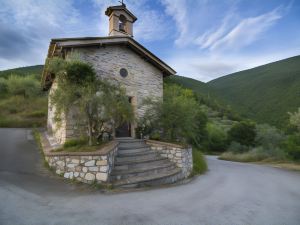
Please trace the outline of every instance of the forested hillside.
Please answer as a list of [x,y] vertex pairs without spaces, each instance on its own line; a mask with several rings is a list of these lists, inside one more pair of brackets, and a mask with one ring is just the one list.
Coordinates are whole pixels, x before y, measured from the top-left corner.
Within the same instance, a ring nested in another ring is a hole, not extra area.
[[231,74],[208,82],[208,86],[216,93],[218,97],[222,99],[232,106],[240,114],[255,120],[261,123],[269,123],[283,128],[287,122],[288,115],[287,112],[295,112],[300,105],[300,56],[294,57],[272,63],[247,70]]

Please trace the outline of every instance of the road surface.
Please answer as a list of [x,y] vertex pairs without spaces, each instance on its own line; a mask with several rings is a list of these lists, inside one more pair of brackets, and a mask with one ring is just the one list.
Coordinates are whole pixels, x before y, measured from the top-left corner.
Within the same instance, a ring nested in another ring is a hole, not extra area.
[[190,224],[221,225],[253,224],[268,225],[300,225],[300,173],[263,166],[223,161],[218,160],[214,157],[207,157],[209,171],[204,175],[198,177],[188,184],[172,187],[137,192],[106,194],[98,190],[94,190],[83,185],[76,185],[65,181],[61,178],[53,175],[43,167],[41,157],[28,129],[0,129],[0,224],[15,225],[21,224],[40,225],[44,224],[51,225],[57,224],[67,225],[78,224],[82,225],[95,224],[137,225],[142,224],[178,224],[186,225]]

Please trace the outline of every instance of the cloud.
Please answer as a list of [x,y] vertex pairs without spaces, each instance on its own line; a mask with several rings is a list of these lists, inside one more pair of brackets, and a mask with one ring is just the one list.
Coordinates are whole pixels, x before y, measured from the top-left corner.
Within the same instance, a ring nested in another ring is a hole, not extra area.
[[179,75],[189,77],[205,82],[209,81],[218,77],[222,76],[239,71],[248,69],[283,59],[290,57],[295,56],[300,54],[300,48],[292,48],[280,51],[274,50],[257,55],[250,55],[230,54],[225,56],[223,55],[219,55],[205,54],[201,55],[190,52],[181,52],[181,54],[175,57],[171,57],[166,61],[171,65],[172,65]]
[[180,44],[185,43],[189,36],[189,24],[188,11],[187,7],[188,3],[186,0],[161,0],[162,3],[165,7],[165,11],[167,15],[173,18],[176,24],[178,31],[178,36],[175,41],[175,43],[179,45]]
[[236,50],[251,44],[259,38],[265,32],[281,18],[282,18],[281,6],[267,13],[254,17],[250,17],[243,19],[235,26],[231,29],[228,28],[228,19],[227,17],[220,27],[214,31],[210,31],[201,36],[196,39],[196,43],[202,48],[207,48],[212,51],[217,50],[225,50],[229,49],[232,50]]

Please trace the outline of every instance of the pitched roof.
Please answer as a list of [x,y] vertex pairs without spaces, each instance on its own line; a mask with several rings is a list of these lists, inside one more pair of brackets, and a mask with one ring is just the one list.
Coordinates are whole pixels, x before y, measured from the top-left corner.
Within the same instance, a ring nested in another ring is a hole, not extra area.
[[[47,65],[48,59],[53,57],[58,56],[58,57],[63,55],[63,50],[71,48],[78,48],[90,46],[95,46],[118,45],[124,45],[128,47],[145,59],[147,61],[156,67],[163,72],[163,77],[176,74],[176,71],[169,66],[144,47],[132,38],[128,36],[110,36],[108,37],[92,37],[72,38],[68,38],[52,39],[49,46],[48,53],[45,65]],[[52,82],[51,74],[47,70],[47,66],[45,66],[42,77],[42,84],[45,90],[51,86]]]

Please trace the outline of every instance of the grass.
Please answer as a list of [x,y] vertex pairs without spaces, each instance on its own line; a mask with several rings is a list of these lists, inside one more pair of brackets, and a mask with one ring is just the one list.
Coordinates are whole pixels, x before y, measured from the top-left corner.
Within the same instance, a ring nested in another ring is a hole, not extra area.
[[48,163],[45,159],[44,151],[43,150],[41,140],[41,135],[39,131],[35,129],[32,132],[33,136],[35,140],[39,150],[42,156],[43,164],[48,170],[54,173],[54,170],[50,167]]
[[69,140],[64,143],[63,147],[54,150],[54,152],[92,152],[97,151],[107,143],[108,142],[104,142],[92,145],[93,146],[89,146],[88,143],[87,139],[81,138],[77,139],[73,139]]
[[299,163],[292,161],[284,160],[280,160],[270,157],[260,154],[255,153],[251,151],[249,152],[236,154],[231,152],[226,152],[219,156],[219,159],[223,160],[241,162],[248,162],[260,164],[269,165],[273,167],[281,168],[286,169],[300,171],[300,163]]
[[41,127],[45,126],[46,122],[47,110],[47,96],[41,96],[33,98],[25,98],[22,96],[1,96],[0,101],[0,127]]
[[192,152],[193,156],[193,170],[192,175],[202,174],[206,172],[207,170],[207,164],[205,159],[201,151],[198,150],[193,148]]
[[256,162],[269,159],[266,156],[259,154],[254,153],[250,151],[251,152],[242,153],[234,154],[236,153],[229,152],[225,152],[219,156],[219,159],[231,161],[244,162]]

